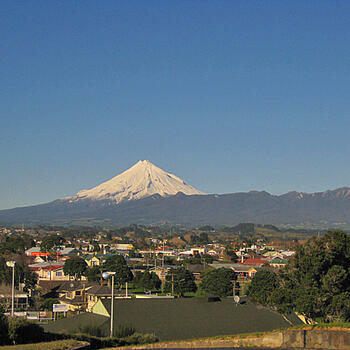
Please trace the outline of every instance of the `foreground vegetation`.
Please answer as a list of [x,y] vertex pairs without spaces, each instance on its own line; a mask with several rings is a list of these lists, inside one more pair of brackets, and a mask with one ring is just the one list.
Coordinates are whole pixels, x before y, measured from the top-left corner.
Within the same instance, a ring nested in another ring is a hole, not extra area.
[[350,236],[343,231],[333,231],[319,238],[313,237],[304,244],[297,247],[295,257],[288,262],[286,267],[277,273],[270,270],[262,270],[257,273],[249,286],[247,293],[250,301],[271,307],[282,313],[297,312],[307,317],[312,321],[323,322],[350,321]]

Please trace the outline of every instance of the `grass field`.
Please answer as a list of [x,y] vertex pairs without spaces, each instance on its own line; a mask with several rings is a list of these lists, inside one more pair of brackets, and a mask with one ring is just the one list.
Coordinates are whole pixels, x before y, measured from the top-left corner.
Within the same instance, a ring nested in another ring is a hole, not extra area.
[[32,344],[27,344],[8,346],[0,346],[0,350],[67,350],[72,349],[80,344],[83,345],[83,342],[78,341],[76,340],[70,339],[68,340],[62,340],[42,343]]
[[[282,316],[265,308],[261,308],[249,303],[236,306],[231,299],[224,299],[219,302],[209,302],[203,298],[179,298],[181,299],[145,300],[140,299],[132,300],[119,300],[115,302],[115,317],[114,324],[116,329],[121,325],[132,325],[140,333],[153,333],[162,341],[200,338],[223,335],[256,332],[263,332],[291,326]],[[102,327],[108,336],[109,318],[93,314],[83,314],[71,319],[61,320],[45,326],[45,330],[52,332],[68,332],[74,328],[78,329],[80,324],[87,324]],[[298,325],[298,319],[293,319],[294,323]],[[110,308],[109,302],[106,308]]]

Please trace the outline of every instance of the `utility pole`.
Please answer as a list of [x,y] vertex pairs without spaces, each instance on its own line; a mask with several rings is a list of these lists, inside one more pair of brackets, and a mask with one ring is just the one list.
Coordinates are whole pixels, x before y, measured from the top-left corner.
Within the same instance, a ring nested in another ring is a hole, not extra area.
[[172,276],[172,296],[174,296],[174,274],[170,275]]

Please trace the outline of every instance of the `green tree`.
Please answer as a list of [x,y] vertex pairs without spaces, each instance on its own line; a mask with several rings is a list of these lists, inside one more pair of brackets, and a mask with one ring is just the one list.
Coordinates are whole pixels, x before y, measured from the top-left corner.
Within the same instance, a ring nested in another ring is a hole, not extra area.
[[10,341],[14,344],[20,344],[33,343],[40,342],[44,340],[44,331],[42,327],[27,320],[23,318],[17,317],[10,317],[9,320],[9,337]]
[[271,305],[272,303],[271,298],[274,291],[278,286],[278,279],[276,273],[272,271],[268,270],[259,270],[255,275],[252,281],[249,285],[247,289],[247,295],[250,301],[260,304],[265,305]]
[[[36,273],[30,270],[26,264],[22,261],[16,261],[15,268],[15,287],[18,288],[19,284],[22,283],[24,284],[24,290],[27,291],[35,288],[37,281],[38,277]],[[12,268],[6,265],[6,260],[4,257],[0,257],[0,283],[7,285],[11,285],[12,279]]]
[[232,262],[237,261],[238,257],[233,249],[229,246],[228,245],[225,249],[225,254],[229,257]]
[[159,289],[161,286],[161,282],[159,278],[154,272],[150,272],[146,270],[146,271],[143,272],[137,271],[134,280],[135,285],[139,288],[141,288],[145,290],[145,291]]
[[42,301],[42,308],[45,310],[52,311],[53,307],[53,304],[58,304],[59,302],[59,300],[55,298],[47,298]]
[[56,235],[50,235],[43,238],[43,239],[40,246],[42,252],[45,252],[56,253],[65,241],[65,240],[62,236]]
[[133,279],[133,275],[124,258],[122,255],[113,255],[106,260],[102,268],[106,271],[116,272],[115,279],[115,283],[119,285],[123,284],[123,283],[131,281]]
[[236,276],[235,272],[231,269],[225,268],[221,268],[217,269],[208,271],[203,275],[201,283],[201,289],[207,292],[222,297],[234,294],[233,293],[233,283],[236,283]]
[[66,260],[64,265],[63,270],[65,274],[70,276],[74,276],[75,279],[79,279],[85,272],[87,268],[87,264],[84,259],[83,259],[79,257],[73,257],[71,258]]
[[[263,278],[257,272],[248,291],[249,296],[262,304],[272,306],[283,312],[296,311],[312,319],[320,319],[324,321],[345,320],[350,320],[350,304],[349,300],[350,290],[350,237],[343,231],[331,231],[321,237],[313,237],[304,244],[297,247],[294,258],[290,260],[285,269],[280,270],[276,278],[271,276]],[[257,297],[258,290],[266,292],[264,297]],[[254,284],[258,282],[260,287],[253,289]]]
[[102,270],[100,266],[93,266],[91,267],[86,269],[84,273],[84,275],[88,280],[90,282],[97,282],[101,280]]
[[183,266],[178,268],[173,268],[169,270],[166,276],[165,287],[165,292],[172,292],[172,286],[174,286],[174,293],[179,294],[177,295],[182,295],[187,292],[196,292],[197,288],[193,274],[187,270]]

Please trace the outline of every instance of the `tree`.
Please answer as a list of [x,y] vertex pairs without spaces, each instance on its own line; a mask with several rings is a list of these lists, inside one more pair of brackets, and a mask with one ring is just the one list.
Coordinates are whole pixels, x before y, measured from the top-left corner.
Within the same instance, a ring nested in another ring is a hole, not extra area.
[[207,254],[199,255],[198,254],[194,256],[183,260],[183,263],[188,264],[212,264],[214,260],[214,259],[211,255]]
[[102,274],[102,270],[100,266],[93,266],[91,267],[86,269],[84,273],[84,276],[87,277],[88,281],[91,282],[96,282],[100,281]]
[[161,282],[159,278],[154,272],[150,272],[146,270],[146,271],[143,272],[137,271],[134,280],[135,285],[139,288],[141,288],[145,290],[145,291],[159,289],[161,286]]
[[[31,271],[25,263],[24,261],[17,261],[20,259],[16,259],[15,270],[15,287],[18,288],[19,284],[22,283],[24,284],[24,290],[27,291],[35,288],[37,282],[38,276],[35,272]],[[6,260],[4,257],[0,257],[0,284],[2,283],[7,285],[11,285],[12,279],[12,269],[6,265]]]
[[170,269],[166,276],[165,289],[166,292],[171,292],[174,285],[174,293],[179,294],[177,295],[182,295],[187,292],[195,292],[197,289],[194,278],[193,274],[187,270],[183,267],[175,268]]
[[42,301],[42,308],[45,310],[52,311],[53,307],[53,304],[58,304],[59,302],[59,300],[55,298],[47,298]]
[[81,278],[81,277],[85,272],[87,268],[87,264],[84,259],[83,259],[79,257],[73,257],[71,258],[66,260],[64,265],[63,270],[65,274],[70,276],[74,276],[75,279]]
[[133,279],[133,275],[124,258],[122,255],[113,255],[106,260],[103,266],[104,270],[107,271],[116,272],[115,279],[115,283],[119,285],[123,284],[123,283],[131,281]]
[[16,317],[10,317],[9,320],[9,337],[13,344],[22,344],[40,342],[44,340],[44,331],[42,327],[34,323],[30,322],[24,318]]
[[249,285],[247,289],[247,295],[250,301],[260,304],[265,305],[271,305],[272,302],[271,299],[273,291],[278,287],[278,279],[276,273],[272,271],[266,270],[259,270],[255,275],[252,281]]
[[233,287],[237,277],[235,273],[232,269],[224,268],[217,269],[208,271],[203,275],[201,285],[201,289],[207,292],[222,297],[234,294],[233,293]]
[[225,249],[225,254],[229,257],[232,262],[237,261],[238,257],[234,250],[229,246],[228,245]]
[[[321,237],[313,237],[304,244],[297,247],[294,258],[290,260],[285,269],[280,270],[276,276],[266,275],[264,279],[257,272],[248,291],[249,296],[262,304],[272,306],[282,312],[296,311],[312,319],[319,319],[323,321],[343,320],[350,321],[350,237],[343,231],[331,231]],[[264,297],[257,298],[258,290],[266,292]],[[253,290],[253,286],[259,281],[259,287]],[[271,283],[276,287],[271,292]]]
[[42,240],[40,247],[42,252],[45,252],[56,253],[57,251],[60,247],[65,241],[65,240],[62,236],[54,235],[49,235]]

